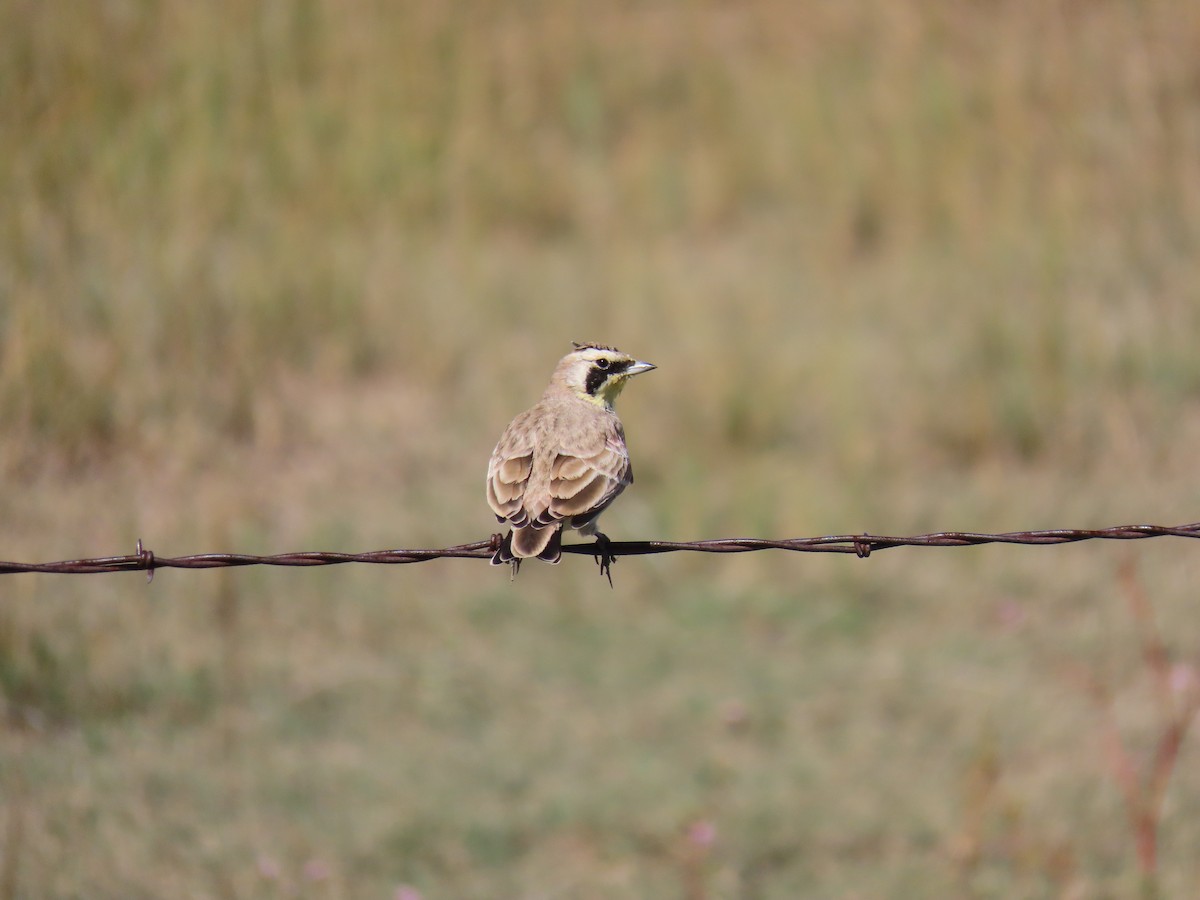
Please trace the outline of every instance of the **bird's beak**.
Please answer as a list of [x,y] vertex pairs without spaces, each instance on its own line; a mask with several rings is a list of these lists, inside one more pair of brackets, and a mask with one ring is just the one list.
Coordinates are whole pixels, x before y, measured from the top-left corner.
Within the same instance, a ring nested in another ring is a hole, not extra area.
[[625,370],[625,375],[634,375],[649,371],[658,367],[650,363],[642,361],[636,361]]

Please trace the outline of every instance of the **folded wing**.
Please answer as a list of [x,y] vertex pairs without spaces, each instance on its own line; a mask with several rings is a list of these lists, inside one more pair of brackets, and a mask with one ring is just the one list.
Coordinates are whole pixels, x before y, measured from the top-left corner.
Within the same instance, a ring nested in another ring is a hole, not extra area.
[[511,522],[514,527],[521,527],[528,524],[529,516],[524,507],[524,500],[533,467],[534,449],[532,439],[522,440],[507,433],[494,450],[489,463],[487,482],[487,499],[498,520]]
[[618,426],[612,433],[599,436],[600,440],[591,444],[562,450],[552,461],[550,476],[550,504],[537,518],[535,524],[547,524],[565,519],[573,528],[581,528],[601,513],[632,480],[632,472],[623,436]]

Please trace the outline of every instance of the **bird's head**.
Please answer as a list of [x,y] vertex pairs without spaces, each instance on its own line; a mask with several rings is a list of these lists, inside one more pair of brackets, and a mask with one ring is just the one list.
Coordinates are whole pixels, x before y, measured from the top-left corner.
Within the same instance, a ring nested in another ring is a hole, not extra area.
[[630,377],[657,368],[652,364],[640,361],[614,348],[594,343],[573,343],[574,349],[559,362],[552,380],[552,388],[566,388],[582,398],[601,406],[610,408]]

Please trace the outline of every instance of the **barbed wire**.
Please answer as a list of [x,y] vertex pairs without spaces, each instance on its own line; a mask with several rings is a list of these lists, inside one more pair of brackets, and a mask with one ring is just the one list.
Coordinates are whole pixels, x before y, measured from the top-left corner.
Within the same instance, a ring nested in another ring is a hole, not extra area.
[[[1200,538],[1200,523],[1175,526],[1127,525],[1098,529],[1049,529],[992,534],[968,532],[940,532],[903,537],[862,534],[783,539],[729,538],[686,542],[668,541],[600,541],[562,546],[563,553],[594,556],[601,562],[621,557],[677,552],[736,553],[770,550],[801,552],[851,553],[865,559],[874,552],[895,547],[961,547],[997,544],[1045,546],[1093,540],[1132,540],[1162,537]],[[43,563],[0,562],[0,574],[30,573],[87,574],[144,571],[151,575],[160,568],[197,569],[257,566],[309,567],[357,563],[390,565],[415,563],[444,558],[490,559],[502,538],[497,534],[485,540],[437,549],[399,549],[354,553],[307,551],[263,556],[232,553],[209,553],[175,557],[158,556],[138,540],[134,554]]]

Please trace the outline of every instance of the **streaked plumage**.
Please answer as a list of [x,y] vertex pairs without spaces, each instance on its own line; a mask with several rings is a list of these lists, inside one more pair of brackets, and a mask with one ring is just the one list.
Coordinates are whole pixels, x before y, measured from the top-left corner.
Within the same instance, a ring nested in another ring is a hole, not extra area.
[[578,344],[558,364],[539,403],[516,417],[501,436],[488,465],[487,499],[498,520],[512,526],[492,560],[492,564],[512,563],[515,571],[522,559],[536,557],[556,564],[561,556],[561,535],[565,527],[579,530],[584,535],[595,534],[597,518],[633,479],[623,428],[613,409],[613,402],[629,377],[655,368],[611,347],[597,344]]

